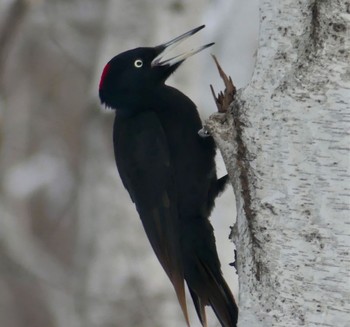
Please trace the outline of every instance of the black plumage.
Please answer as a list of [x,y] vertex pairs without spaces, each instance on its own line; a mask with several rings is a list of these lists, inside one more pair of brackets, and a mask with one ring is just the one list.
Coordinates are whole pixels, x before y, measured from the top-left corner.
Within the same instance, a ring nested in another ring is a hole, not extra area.
[[205,27],[201,26],[157,47],[138,48],[124,52],[111,59],[104,69],[101,78],[99,90],[101,102],[107,106],[116,110],[113,138],[116,162],[122,181],[137,209],[150,242],[158,258],[174,287],[186,321],[189,326],[185,296],[184,279],[186,281],[201,323],[206,326],[204,305],[211,305],[222,326],[229,327],[236,326],[238,310],[230,290],[222,276],[212,227],[208,219],[214,205],[215,198],[225,187],[227,176],[217,180],[215,161],[215,144],[211,137],[200,137],[198,131],[203,127],[194,103],[186,96],[176,89],[165,84],[166,79],[173,73],[186,58],[213,44],[209,44],[192,51],[164,61],[161,57],[165,49],[172,48],[180,42]]

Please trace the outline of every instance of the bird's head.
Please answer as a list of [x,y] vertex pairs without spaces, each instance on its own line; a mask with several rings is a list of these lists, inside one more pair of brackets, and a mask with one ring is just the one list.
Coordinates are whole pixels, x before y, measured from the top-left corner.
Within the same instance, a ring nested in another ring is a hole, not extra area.
[[181,42],[202,29],[204,24],[170,41],[155,47],[141,47],[124,52],[111,59],[104,68],[101,77],[99,87],[99,94],[101,103],[113,109],[128,110],[135,108],[144,107],[148,100],[152,96],[152,92],[165,82],[168,77],[189,57],[214,44],[215,43],[211,43],[185,53],[176,56],[169,59],[163,59],[167,52],[175,47]]

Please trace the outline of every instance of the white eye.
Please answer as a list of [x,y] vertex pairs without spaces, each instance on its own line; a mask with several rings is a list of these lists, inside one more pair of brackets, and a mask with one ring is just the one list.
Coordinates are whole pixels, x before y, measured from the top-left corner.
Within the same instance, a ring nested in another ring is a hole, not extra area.
[[134,66],[137,68],[141,68],[143,65],[143,61],[141,59],[137,59],[136,61],[135,59]]

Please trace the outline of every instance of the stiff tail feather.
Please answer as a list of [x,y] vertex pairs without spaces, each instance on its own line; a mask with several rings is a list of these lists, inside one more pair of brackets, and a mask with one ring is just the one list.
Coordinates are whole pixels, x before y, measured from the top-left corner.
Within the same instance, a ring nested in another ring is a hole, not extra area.
[[194,305],[198,316],[201,323],[203,327],[207,327],[207,322],[205,310],[205,305],[193,290],[189,287],[189,289]]
[[221,324],[222,327],[237,327],[238,309],[233,296],[228,286],[221,273],[221,272],[214,273],[206,263],[199,260],[197,262],[199,270],[201,271],[200,278],[205,281],[203,289],[197,289],[196,291],[189,286],[190,292],[200,321],[203,327],[207,326],[205,311],[205,305],[210,305]]
[[238,312],[238,308],[233,296],[228,286],[221,273],[214,275],[210,268],[206,264],[202,262],[202,266],[207,273],[208,279],[208,301],[220,322],[223,327],[235,327],[237,324]]

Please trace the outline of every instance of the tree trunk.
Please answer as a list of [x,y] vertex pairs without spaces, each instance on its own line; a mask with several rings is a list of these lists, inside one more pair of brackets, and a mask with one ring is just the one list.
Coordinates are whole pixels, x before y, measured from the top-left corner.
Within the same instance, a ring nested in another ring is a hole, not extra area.
[[233,239],[237,247],[237,264],[240,286],[239,304],[240,308],[239,326],[348,326],[350,319],[350,283],[349,246],[350,242],[349,213],[349,162],[350,44],[349,35],[350,4],[340,0],[318,1],[266,1],[261,1],[260,34],[256,68],[251,82],[247,87],[239,91],[227,114],[214,114],[207,124],[223,155],[235,191],[237,208],[237,222],[233,232]]

